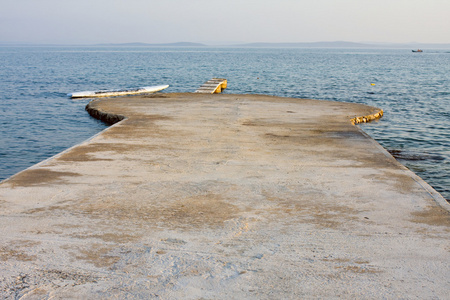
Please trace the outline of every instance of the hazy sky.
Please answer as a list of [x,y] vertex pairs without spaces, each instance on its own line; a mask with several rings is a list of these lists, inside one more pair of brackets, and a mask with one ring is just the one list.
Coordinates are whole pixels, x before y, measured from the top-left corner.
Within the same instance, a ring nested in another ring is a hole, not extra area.
[[215,0],[0,0],[0,42],[61,43],[68,44],[91,43],[120,43],[131,42],[162,43],[183,41],[208,43],[237,42],[313,42],[317,41],[396,42],[450,43],[450,0],[223,0],[219,1]]

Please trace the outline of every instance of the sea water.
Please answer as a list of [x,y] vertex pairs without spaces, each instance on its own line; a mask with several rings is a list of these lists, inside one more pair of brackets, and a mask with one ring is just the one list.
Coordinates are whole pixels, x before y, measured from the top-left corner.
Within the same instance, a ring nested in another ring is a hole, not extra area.
[[380,121],[360,126],[405,165],[429,183],[446,198],[450,199],[450,50],[426,50],[422,53],[412,53],[410,49],[336,49],[222,48],[205,47],[193,48],[116,47],[7,47],[0,47],[0,180],[10,176],[85,140],[104,129],[106,125],[90,117],[83,109],[89,100],[72,100],[67,97],[67,93],[89,90],[131,88],[144,86],[166,84],[171,85],[165,92],[193,92],[205,81],[213,77],[223,77],[229,81],[225,93],[265,94],[287,97],[319,99],[367,104],[384,109],[385,115]]

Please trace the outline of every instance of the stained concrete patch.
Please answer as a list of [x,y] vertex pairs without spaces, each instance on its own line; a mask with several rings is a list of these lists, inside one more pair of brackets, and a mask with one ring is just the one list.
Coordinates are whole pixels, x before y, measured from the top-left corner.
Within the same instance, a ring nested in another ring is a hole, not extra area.
[[[89,248],[81,249],[73,249],[73,255],[76,259],[80,260],[85,261],[99,268],[106,267],[110,267],[119,261],[120,257],[116,255],[111,255],[110,252],[115,248],[112,246],[105,246],[101,244],[92,244]],[[67,247],[66,249],[71,249],[71,247]]]
[[18,250],[14,247],[15,248],[7,247],[0,247],[0,260],[4,261],[8,260],[13,259],[20,261],[33,261],[37,259],[36,255],[30,255],[24,252]]
[[112,161],[112,159],[100,158],[95,157],[94,153],[98,151],[110,149],[105,147],[106,145],[102,147],[97,145],[89,145],[87,146],[80,146],[71,150],[70,153],[65,153],[58,157],[57,156],[57,161],[66,161],[70,162],[77,161],[81,162],[105,160]]
[[450,221],[450,213],[442,208],[437,206],[429,206],[424,210],[419,211],[415,212],[412,212],[412,216],[411,220],[417,223],[421,223],[433,226],[442,226],[446,227],[450,232],[450,228],[448,228]]
[[[341,228],[351,228],[352,222],[359,219],[358,215],[362,211],[358,211],[351,207],[345,206],[338,203],[328,202],[316,197],[316,193],[308,195],[307,193],[302,195],[299,190],[297,197],[293,196],[280,198],[275,194],[265,191],[264,195],[266,199],[272,202],[274,206],[266,208],[273,217],[296,223],[312,224],[318,228],[340,229]],[[325,193],[322,198],[326,198]]]
[[14,176],[5,182],[13,187],[25,187],[36,186],[44,184],[62,184],[66,182],[66,177],[71,177],[82,176],[81,174],[72,172],[67,172],[55,171],[48,169],[41,168],[37,169],[31,169],[20,173]]
[[[101,153],[107,153],[114,152],[118,154],[135,153],[144,150],[148,150],[152,148],[151,146],[138,144],[134,143],[90,143],[90,144],[77,147],[57,157],[55,161],[76,162],[103,161],[113,161],[113,159],[106,156],[108,155],[101,155]],[[168,146],[167,149],[171,149]],[[156,146],[153,147],[156,149]],[[159,150],[161,147],[158,147]]]
[[5,261],[13,259],[19,261],[32,261],[36,260],[37,256],[36,255],[27,253],[27,249],[37,245],[41,244],[41,242],[29,240],[18,240],[5,244],[0,244],[0,260]]
[[140,237],[140,235],[136,235],[136,232],[134,235],[125,233],[125,232],[120,231],[122,232],[114,232],[98,233],[96,234],[91,232],[87,232],[77,233],[71,234],[71,237],[79,239],[98,239],[102,240],[106,242],[112,242],[120,244],[125,243],[132,242],[138,240]]
[[192,227],[199,228],[207,226],[212,227],[223,226],[224,222],[232,219],[236,217],[239,209],[224,199],[223,199],[221,195],[208,194],[206,195],[198,196],[180,200],[169,206],[167,210],[156,212],[167,226],[172,226],[184,228],[190,228]]
[[[235,206],[224,199],[220,195],[208,194],[179,199],[167,199],[167,203],[159,203],[155,201],[149,201],[144,204],[133,201],[108,200],[78,204],[65,207],[64,210],[83,215],[89,215],[94,218],[105,218],[124,222],[131,219],[135,222],[141,222],[155,225],[158,224],[173,229],[196,230],[200,228],[208,228],[223,227],[224,222],[237,216],[239,209]],[[98,237],[106,241],[110,238],[116,242],[129,240],[133,240],[133,235],[125,234],[123,233],[98,235],[83,235],[77,234],[73,236],[78,238],[83,237],[87,238]]]

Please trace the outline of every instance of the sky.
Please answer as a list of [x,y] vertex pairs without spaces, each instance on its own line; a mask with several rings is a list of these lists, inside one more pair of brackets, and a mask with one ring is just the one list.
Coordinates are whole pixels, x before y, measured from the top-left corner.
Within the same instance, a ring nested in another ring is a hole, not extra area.
[[424,43],[450,43],[450,0],[223,0],[219,1],[215,0],[0,0],[0,43],[85,44],[142,42],[147,43],[196,42],[210,44],[251,43],[256,42],[307,42],[330,41],[403,43],[417,42]]

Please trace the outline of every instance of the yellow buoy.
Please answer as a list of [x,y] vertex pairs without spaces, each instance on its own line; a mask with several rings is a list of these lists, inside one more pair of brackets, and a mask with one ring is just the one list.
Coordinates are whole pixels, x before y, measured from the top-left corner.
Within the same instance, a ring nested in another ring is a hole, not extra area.
[[375,86],[376,84],[375,83],[371,83],[371,86]]

